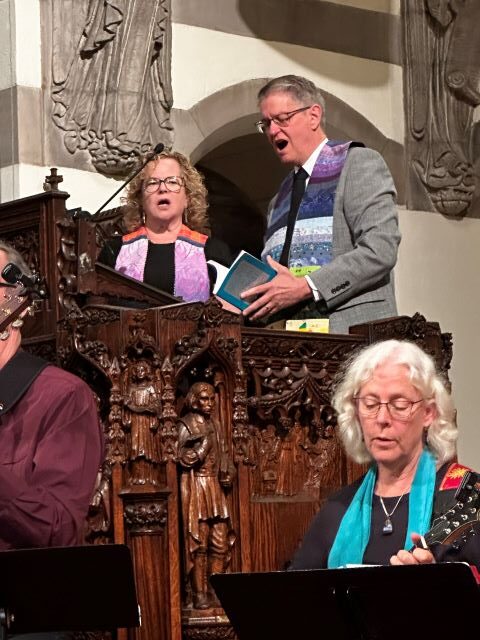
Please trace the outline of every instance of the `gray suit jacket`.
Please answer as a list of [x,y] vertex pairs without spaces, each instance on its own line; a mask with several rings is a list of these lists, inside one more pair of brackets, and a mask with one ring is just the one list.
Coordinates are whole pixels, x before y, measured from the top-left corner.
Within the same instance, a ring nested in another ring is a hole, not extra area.
[[323,299],[318,303],[312,302],[300,308],[292,309],[291,318],[330,317],[330,333],[348,333],[349,326],[373,320],[397,315],[394,289],[393,268],[396,262],[400,237],[395,199],[396,193],[392,177],[382,157],[376,151],[362,147],[353,147],[349,151],[338,185],[335,198],[333,218],[332,261],[309,276]]

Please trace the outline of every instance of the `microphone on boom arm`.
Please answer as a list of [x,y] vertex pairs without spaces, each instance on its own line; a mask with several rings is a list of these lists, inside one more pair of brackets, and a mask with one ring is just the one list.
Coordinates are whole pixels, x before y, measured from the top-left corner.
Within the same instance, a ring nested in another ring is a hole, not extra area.
[[[148,153],[145,160],[109,198],[97,209],[93,215],[88,214],[80,209],[73,210],[71,215],[75,218],[84,217],[95,223],[98,215],[114,197],[128,185],[156,155],[158,155],[162,153],[165,147],[164,143],[158,143],[151,152]],[[99,223],[95,227],[98,232],[104,245],[112,256],[113,257],[114,253],[108,242],[108,237]]]

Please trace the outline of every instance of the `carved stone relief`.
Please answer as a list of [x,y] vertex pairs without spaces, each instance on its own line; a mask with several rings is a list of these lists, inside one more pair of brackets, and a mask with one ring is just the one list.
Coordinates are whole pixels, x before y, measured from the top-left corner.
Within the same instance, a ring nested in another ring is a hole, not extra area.
[[52,120],[63,133],[64,145],[70,154],[83,149],[89,152],[93,164],[99,172],[114,175],[124,175],[132,168],[138,157],[160,142],[170,147],[172,139],[170,116],[172,101],[170,69],[171,53],[171,31],[170,0],[155,0],[133,3],[128,0],[52,0],[52,22],[51,95],[53,103]]
[[410,0],[402,3],[405,29],[405,90],[407,129],[407,158],[411,167],[408,182],[407,204],[409,208],[436,211],[449,216],[464,216],[479,197],[480,153],[480,127],[474,112],[480,104],[480,42],[477,32],[480,21],[480,5],[477,0]]

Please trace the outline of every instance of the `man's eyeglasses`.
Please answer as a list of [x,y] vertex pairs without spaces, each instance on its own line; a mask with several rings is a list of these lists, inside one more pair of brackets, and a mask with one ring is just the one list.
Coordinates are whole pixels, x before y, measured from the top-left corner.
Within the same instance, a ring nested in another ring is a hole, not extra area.
[[146,179],[143,183],[143,188],[145,192],[151,194],[156,193],[159,189],[162,183],[164,184],[167,191],[178,193],[181,189],[184,184],[183,178],[178,176],[171,176],[164,179],[156,178],[150,178]]
[[363,417],[371,418],[375,418],[378,414],[382,405],[385,405],[391,417],[401,421],[407,421],[412,415],[413,406],[418,404],[424,401],[424,399],[413,401],[401,398],[396,399],[385,402],[381,402],[371,397],[365,396],[367,397],[354,397],[353,399],[356,401],[358,414]]
[[312,105],[308,105],[289,112],[281,113],[271,118],[264,118],[255,123],[255,126],[260,133],[266,133],[272,122],[276,124],[281,127],[285,127],[289,125],[290,120],[293,116],[310,108]]

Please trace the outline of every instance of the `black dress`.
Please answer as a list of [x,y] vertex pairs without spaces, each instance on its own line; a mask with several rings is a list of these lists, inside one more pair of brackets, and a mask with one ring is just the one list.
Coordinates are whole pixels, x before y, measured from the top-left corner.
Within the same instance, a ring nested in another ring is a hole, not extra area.
[[[174,253],[176,243],[156,244],[149,241],[144,273],[144,282],[170,294],[174,293],[175,268]],[[223,241],[213,238],[208,238],[205,247],[205,254],[206,260],[212,259],[228,267],[233,261],[235,257],[229,248]],[[122,243],[122,237],[120,235],[109,240],[102,249],[98,257],[98,262],[114,268]],[[209,267],[209,275],[211,280],[215,278],[215,272],[211,272]]]

